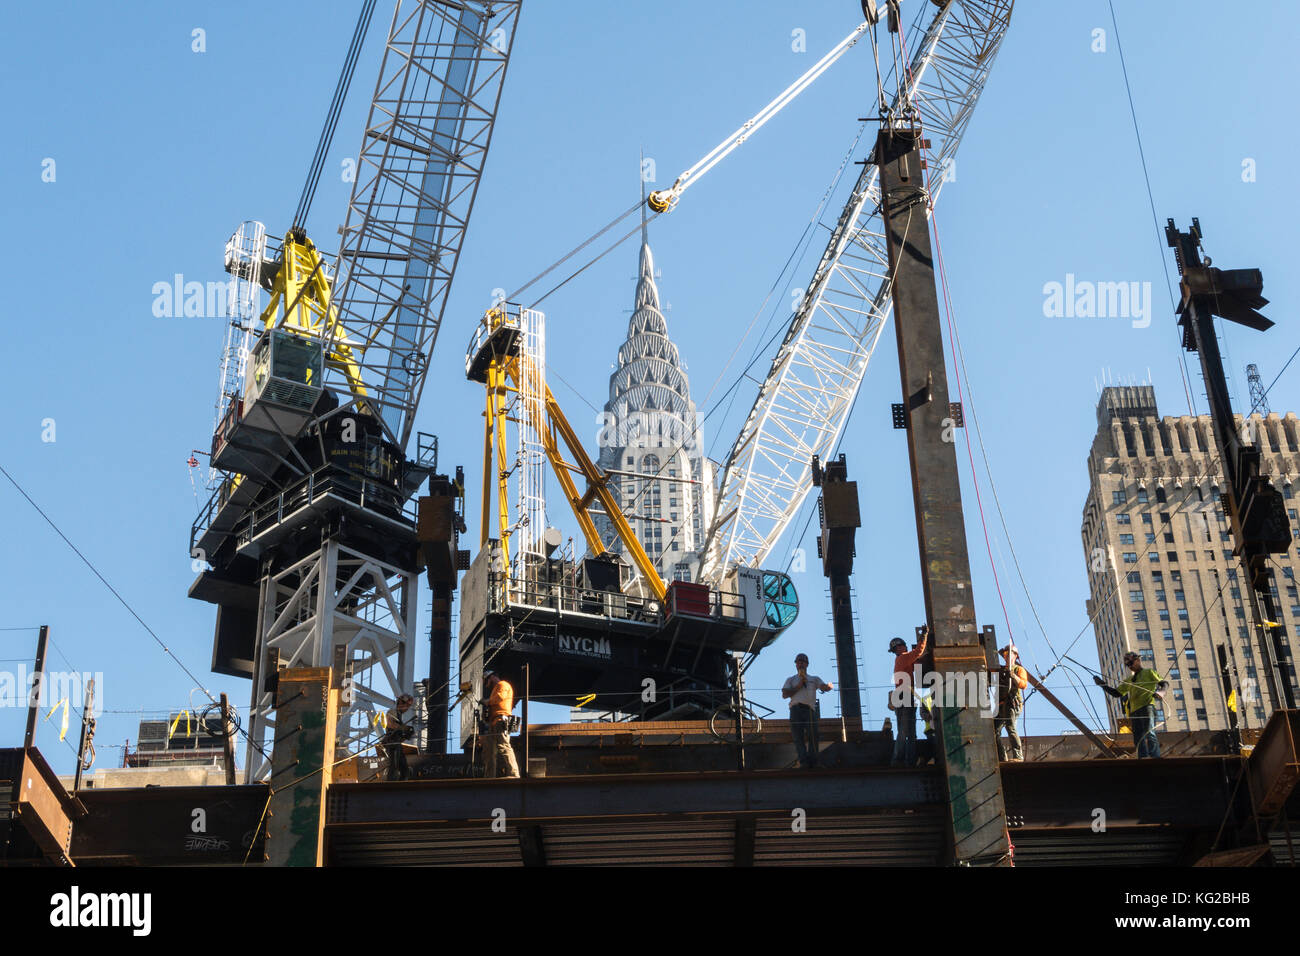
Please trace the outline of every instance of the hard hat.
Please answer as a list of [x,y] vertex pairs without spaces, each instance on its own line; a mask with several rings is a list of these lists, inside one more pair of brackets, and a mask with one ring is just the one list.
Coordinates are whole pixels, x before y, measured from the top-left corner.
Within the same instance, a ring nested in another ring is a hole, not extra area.
[[906,641],[898,637],[894,637],[889,644],[889,650],[892,650],[896,647],[902,647],[905,651],[907,647]]

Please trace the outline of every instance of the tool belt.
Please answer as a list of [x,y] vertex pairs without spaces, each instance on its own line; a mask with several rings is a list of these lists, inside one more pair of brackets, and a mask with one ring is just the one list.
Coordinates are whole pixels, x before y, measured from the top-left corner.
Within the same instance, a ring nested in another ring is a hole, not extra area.
[[519,729],[521,722],[520,718],[513,714],[491,717],[487,722],[488,732],[499,732],[503,730],[508,734],[514,733]]

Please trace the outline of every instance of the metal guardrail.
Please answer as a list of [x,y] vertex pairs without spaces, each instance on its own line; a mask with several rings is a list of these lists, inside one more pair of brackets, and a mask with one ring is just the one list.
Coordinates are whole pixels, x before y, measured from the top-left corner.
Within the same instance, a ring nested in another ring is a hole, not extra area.
[[391,518],[415,522],[417,506],[413,499],[408,499],[389,481],[377,481],[365,475],[334,465],[327,465],[312,472],[288,486],[278,494],[249,511],[236,525],[233,532],[237,548],[242,548],[301,509],[328,495],[343,499],[361,508],[377,512]]
[[[662,626],[671,614],[670,609],[653,596],[641,597],[595,589],[573,584],[522,579],[499,572],[489,572],[489,613],[505,613],[511,605],[595,615]],[[710,589],[708,612],[701,614],[686,612],[682,615],[702,620],[712,619],[742,622],[746,620],[746,599],[742,594]]]

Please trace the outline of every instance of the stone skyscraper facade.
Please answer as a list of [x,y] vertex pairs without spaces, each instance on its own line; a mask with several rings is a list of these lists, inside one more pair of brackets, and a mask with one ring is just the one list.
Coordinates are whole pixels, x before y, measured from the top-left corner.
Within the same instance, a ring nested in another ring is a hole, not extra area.
[[[1228,701],[1222,683],[1221,657],[1237,691],[1237,713],[1242,727],[1260,728],[1278,703],[1271,699],[1242,573],[1220,495],[1225,483],[1210,416],[1159,417],[1152,386],[1104,387],[1097,409],[1098,429],[1088,458],[1089,488],[1083,508],[1081,536],[1090,589],[1087,611],[1094,627],[1101,669],[1110,683],[1120,679],[1123,653],[1132,649],[1171,683],[1163,705],[1163,731],[1221,729],[1228,726]],[[1260,443],[1263,471],[1284,496],[1294,538],[1300,539],[1296,491],[1300,481],[1300,423],[1294,413],[1250,416],[1251,439]],[[1293,661],[1300,620],[1300,597],[1297,593],[1299,539],[1285,555],[1274,555],[1271,581],[1281,629]],[[1118,730],[1119,702],[1106,697],[1112,730]]]

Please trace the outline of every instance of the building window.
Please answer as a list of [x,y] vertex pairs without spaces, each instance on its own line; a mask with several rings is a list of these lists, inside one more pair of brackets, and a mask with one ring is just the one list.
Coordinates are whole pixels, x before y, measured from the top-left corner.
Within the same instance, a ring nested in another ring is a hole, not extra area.
[[1151,544],[1155,542],[1155,534],[1149,532],[1145,534],[1145,544]]
[[1155,599],[1162,602],[1166,600],[1165,591],[1161,589],[1157,589],[1154,593],[1155,593]]
[[1199,708],[1196,711],[1196,716],[1198,720],[1205,721],[1207,720],[1207,713],[1205,709]]
[[1188,609],[1181,607],[1177,609],[1177,615],[1179,619],[1184,620],[1188,620]]
[[1204,700],[1204,693],[1201,687],[1194,687],[1192,692],[1193,694],[1193,698],[1197,700]]
[[1135,571],[1127,572],[1127,582],[1131,584],[1137,584],[1141,582],[1141,576],[1140,572]]
[[1117,524],[1122,525],[1131,525],[1131,515],[1128,513],[1117,513],[1116,518]]
[[1123,559],[1126,564],[1135,564],[1137,561],[1137,556],[1136,552],[1123,552]]
[[1143,594],[1141,590],[1132,590],[1129,592],[1130,596],[1130,601],[1134,603],[1142,603],[1143,599]]
[[1172,563],[1176,563],[1178,560],[1178,556],[1176,551],[1168,551],[1167,554],[1167,559]]
[[1171,628],[1162,628],[1162,636],[1165,640],[1172,641],[1173,639],[1173,633]]
[[1166,531],[1163,536],[1165,543],[1174,543],[1174,534],[1170,531]]
[[1157,487],[1156,492],[1156,499],[1158,503],[1165,503],[1167,499],[1166,490],[1162,487]]
[[1143,641],[1150,642],[1150,633],[1148,629],[1136,629],[1136,636],[1138,641]]
[[1132,613],[1134,621],[1146,621],[1147,617],[1145,609],[1138,608],[1140,609],[1134,609]]
[[1162,608],[1158,610],[1159,618],[1163,621],[1169,621],[1169,610],[1166,608]]
[[1152,563],[1159,563],[1160,559],[1160,553],[1154,551],[1149,553],[1149,561]]
[[1184,593],[1181,589],[1175,589],[1175,600],[1179,602],[1183,602],[1185,600]]
[[1172,680],[1176,680],[1180,679],[1179,668],[1173,667],[1169,669],[1167,677]]
[[1145,525],[1152,525],[1152,515],[1148,512],[1142,514],[1142,520]]
[[1118,505],[1126,502],[1126,493],[1124,489],[1120,489],[1112,492],[1112,505]]
[[1121,545],[1128,545],[1132,546],[1135,543],[1133,534],[1121,534],[1119,537]]
[[1180,631],[1180,635],[1183,640],[1187,641],[1191,640],[1192,636],[1192,631],[1188,628],[1182,628]]
[[1148,501],[1148,494],[1145,488],[1139,488],[1137,492],[1137,502],[1146,504]]

